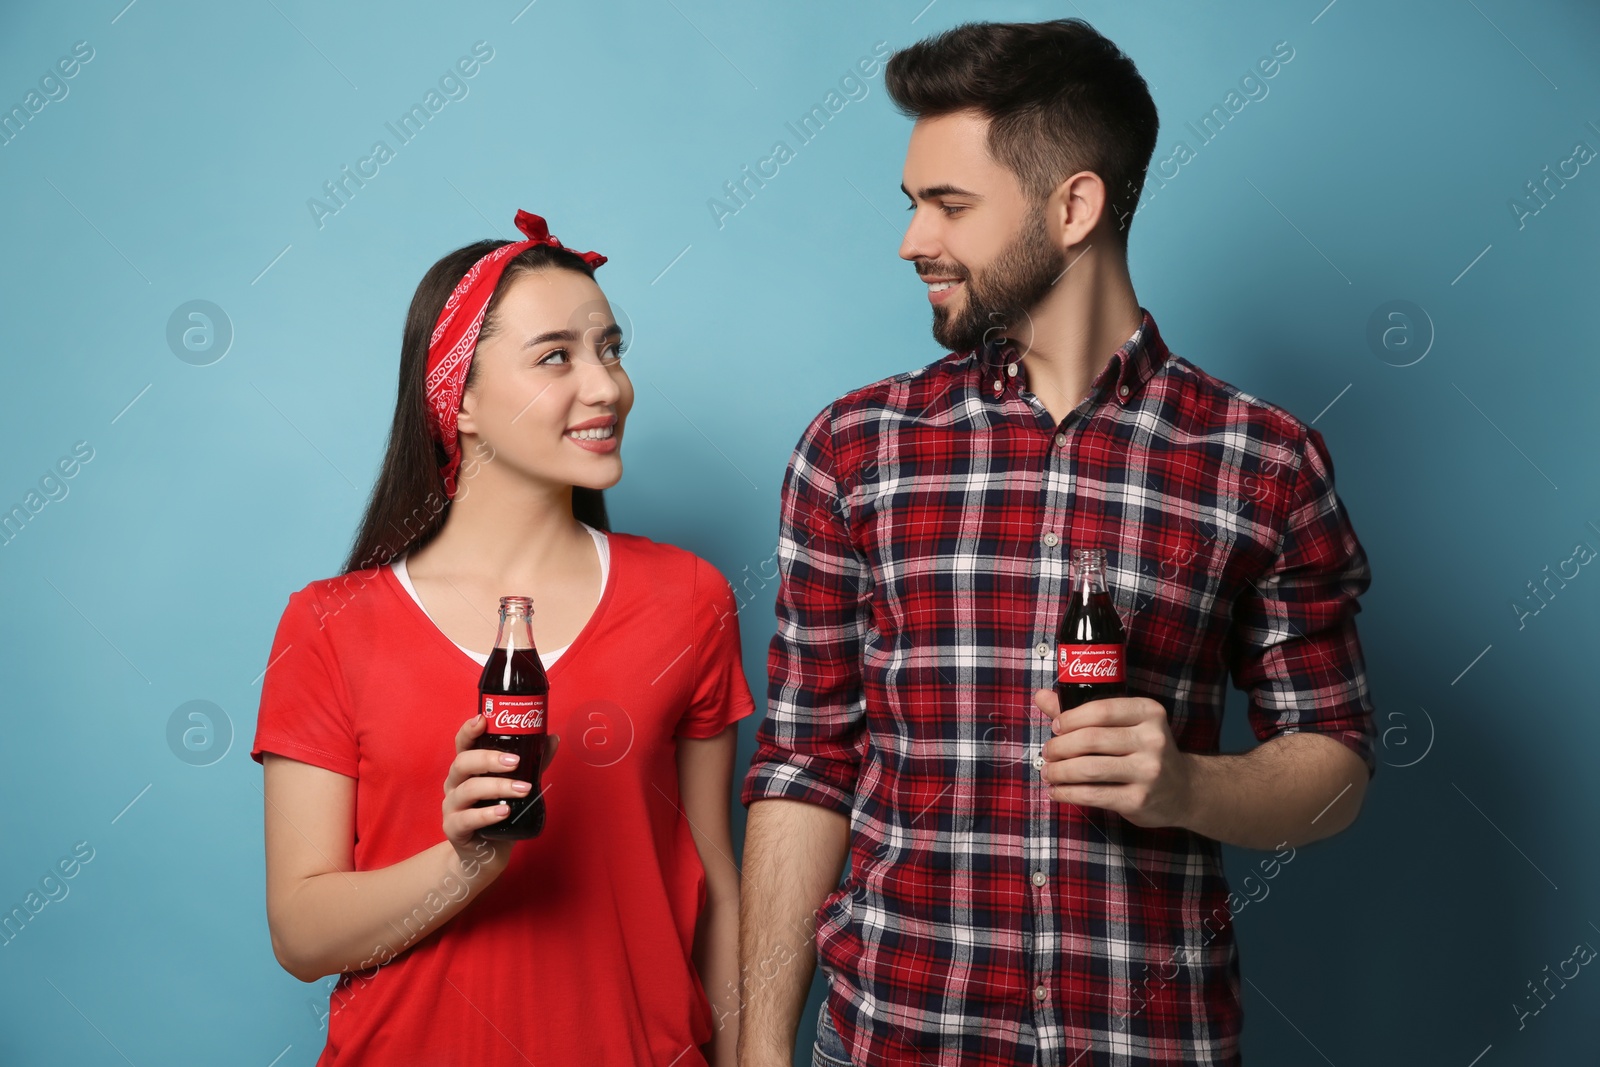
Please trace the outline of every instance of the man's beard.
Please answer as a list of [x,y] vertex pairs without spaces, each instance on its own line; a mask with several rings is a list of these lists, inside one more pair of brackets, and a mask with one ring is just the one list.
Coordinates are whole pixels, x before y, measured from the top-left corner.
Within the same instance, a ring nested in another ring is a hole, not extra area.
[[[933,335],[949,351],[964,352],[977,347],[987,339],[1008,337],[1027,347],[1033,339],[1030,312],[1043,300],[1062,273],[1062,251],[1050,242],[1044,220],[1042,204],[1034,205],[1015,238],[983,271],[960,271],[966,290],[964,307],[958,315],[941,305],[933,306]],[[939,275],[947,272],[930,269],[924,273]]]

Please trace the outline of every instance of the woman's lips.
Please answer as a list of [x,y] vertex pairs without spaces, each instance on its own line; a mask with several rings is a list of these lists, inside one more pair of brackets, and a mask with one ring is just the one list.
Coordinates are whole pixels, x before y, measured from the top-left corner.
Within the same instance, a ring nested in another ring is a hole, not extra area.
[[596,453],[609,453],[615,451],[618,446],[618,440],[615,434],[615,426],[607,428],[611,436],[596,438],[575,435],[571,430],[563,436],[569,441],[588,451]]

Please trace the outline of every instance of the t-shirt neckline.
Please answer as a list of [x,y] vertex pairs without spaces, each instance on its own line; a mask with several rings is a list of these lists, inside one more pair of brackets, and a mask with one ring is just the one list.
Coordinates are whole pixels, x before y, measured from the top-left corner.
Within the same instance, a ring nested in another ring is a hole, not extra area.
[[[613,597],[613,592],[620,580],[618,538],[607,531],[606,535],[609,552],[609,566],[600,598],[590,616],[579,632],[562,650],[555,663],[546,669],[547,676],[561,673],[569,661],[586,646]],[[418,601],[412,598],[402,586],[392,567],[385,564],[381,569],[388,589],[402,604],[402,609],[410,614],[413,620],[429,633],[434,641],[444,646],[449,653],[470,665],[475,672],[481,673],[483,666],[464,649],[448,637],[429,616]]]

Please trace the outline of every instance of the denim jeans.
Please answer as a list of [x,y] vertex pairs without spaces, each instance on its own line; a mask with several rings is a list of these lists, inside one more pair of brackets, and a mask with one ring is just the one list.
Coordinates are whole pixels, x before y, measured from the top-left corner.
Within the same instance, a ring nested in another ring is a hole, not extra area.
[[833,1025],[825,997],[817,1022],[812,1063],[814,1067],[852,1067],[845,1045]]

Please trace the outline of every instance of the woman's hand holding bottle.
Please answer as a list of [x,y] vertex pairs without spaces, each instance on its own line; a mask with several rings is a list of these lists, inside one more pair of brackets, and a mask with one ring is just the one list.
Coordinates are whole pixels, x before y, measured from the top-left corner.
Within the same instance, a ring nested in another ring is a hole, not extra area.
[[[456,754],[444,784],[443,831],[455,850],[463,875],[474,882],[486,871],[491,881],[503,872],[509,861],[514,840],[491,841],[478,836],[477,831],[505,818],[510,811],[506,804],[474,807],[480,800],[526,796],[530,783],[499,776],[514,768],[518,756],[491,749],[475,749],[474,742],[486,729],[486,719],[475,714],[463,724],[456,734]],[[558,736],[551,736],[541,763],[541,775],[551,762],[559,742]]]

